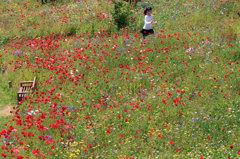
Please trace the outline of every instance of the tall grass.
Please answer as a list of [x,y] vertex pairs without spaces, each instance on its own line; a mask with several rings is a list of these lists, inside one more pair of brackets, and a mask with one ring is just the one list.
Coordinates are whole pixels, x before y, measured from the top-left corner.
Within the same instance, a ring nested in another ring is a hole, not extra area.
[[[118,30],[110,13],[114,7],[111,1],[90,1],[64,1],[64,3],[49,3],[42,5],[33,0],[28,3],[21,1],[3,1],[0,6],[1,14],[0,22],[8,20],[0,25],[1,38],[2,44],[0,62],[2,68],[7,68],[5,73],[0,75],[2,92],[7,95],[13,100],[18,90],[18,83],[23,80],[29,81],[37,77],[37,89],[25,98],[18,108],[14,108],[12,117],[3,119],[5,125],[1,124],[1,151],[3,158],[19,158],[23,157],[40,158],[149,158],[239,158],[239,152],[239,54],[238,47],[239,43],[238,18],[235,12],[236,5],[232,1],[224,4],[220,2],[206,1],[172,1],[164,2],[160,1],[140,2],[133,10],[133,24],[125,28]],[[138,32],[143,25],[143,10],[146,5],[153,5],[154,19],[159,22],[154,27],[155,35],[147,37],[146,41],[141,41],[142,37]],[[13,82],[13,89],[5,88],[8,80]],[[10,8],[6,12],[3,8]]]

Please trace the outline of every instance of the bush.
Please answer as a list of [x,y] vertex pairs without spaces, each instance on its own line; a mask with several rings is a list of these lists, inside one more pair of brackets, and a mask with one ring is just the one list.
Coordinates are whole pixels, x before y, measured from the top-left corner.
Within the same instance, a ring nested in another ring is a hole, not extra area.
[[[43,4],[48,2],[48,0],[42,0],[41,1],[42,5]],[[51,2],[56,1],[54,0],[49,0]]]
[[131,9],[129,3],[128,3],[124,1],[113,1],[114,3],[114,8],[112,12],[112,16],[116,25],[117,25],[118,29],[119,30],[128,26],[131,22],[130,16],[131,16],[133,11]]
[[74,26],[70,26],[72,27],[68,29],[71,29],[67,32],[66,36],[71,36],[76,35],[77,31],[77,26],[76,25],[72,25]]
[[9,36],[4,37],[0,36],[0,46],[5,45],[7,44],[10,39]]

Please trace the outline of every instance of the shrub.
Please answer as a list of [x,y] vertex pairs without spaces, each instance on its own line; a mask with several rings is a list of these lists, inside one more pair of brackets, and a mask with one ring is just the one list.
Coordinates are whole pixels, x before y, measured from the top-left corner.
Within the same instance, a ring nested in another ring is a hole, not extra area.
[[10,37],[8,36],[2,37],[4,36],[0,36],[0,46],[5,45],[7,44],[10,39]]
[[[48,2],[48,0],[47,0],[41,0],[42,5],[43,4]],[[50,1],[52,2],[56,0],[49,0]]]
[[70,36],[76,35],[77,31],[77,26],[76,25],[72,25],[74,26],[70,26],[72,27],[68,29],[70,29],[68,33],[67,31],[67,34],[65,35]]
[[128,26],[131,22],[130,16],[131,16],[133,11],[131,9],[129,3],[128,3],[124,1],[113,1],[114,3],[114,8],[111,14],[112,14],[112,16],[116,25],[117,25],[118,29],[119,30]]

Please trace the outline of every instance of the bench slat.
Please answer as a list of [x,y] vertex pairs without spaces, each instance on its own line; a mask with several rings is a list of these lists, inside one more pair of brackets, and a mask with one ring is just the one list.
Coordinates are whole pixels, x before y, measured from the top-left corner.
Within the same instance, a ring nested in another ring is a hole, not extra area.
[[20,87],[33,85],[33,83],[26,83],[28,84],[24,83],[20,83]]
[[24,84],[30,84],[34,82],[32,81],[22,81],[19,83]]

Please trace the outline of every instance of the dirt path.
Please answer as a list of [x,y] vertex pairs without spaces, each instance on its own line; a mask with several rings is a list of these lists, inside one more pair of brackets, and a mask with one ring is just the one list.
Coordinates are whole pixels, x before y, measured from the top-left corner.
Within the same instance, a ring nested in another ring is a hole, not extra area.
[[12,110],[12,106],[6,106],[3,108],[2,107],[0,104],[0,108],[1,108],[3,109],[1,109],[0,110],[0,117],[7,116],[11,115],[10,111]]
[[11,111],[13,106],[12,107],[11,101],[11,97],[8,96],[0,86],[0,117],[8,116],[12,113],[9,112]]

